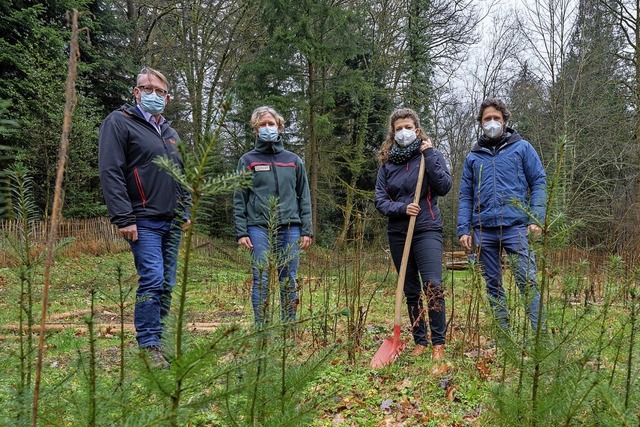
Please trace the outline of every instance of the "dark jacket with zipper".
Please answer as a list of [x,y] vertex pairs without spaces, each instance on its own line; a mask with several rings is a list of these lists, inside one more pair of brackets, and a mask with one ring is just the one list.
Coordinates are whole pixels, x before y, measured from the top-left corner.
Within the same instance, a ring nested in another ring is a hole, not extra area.
[[420,211],[416,218],[415,232],[431,230],[442,231],[442,220],[440,211],[437,203],[438,197],[446,195],[452,187],[452,181],[451,176],[442,153],[434,148],[427,148],[423,153],[417,152],[407,163],[397,164],[387,161],[379,167],[377,177],[375,189],[375,207],[389,219],[388,228],[388,233],[407,233],[410,216],[406,214],[407,205],[413,202],[419,171],[421,154],[425,159],[425,173],[419,200]]
[[234,219],[236,240],[248,236],[247,226],[257,226],[268,227],[270,219],[270,206],[269,199],[274,196],[278,199],[277,219],[279,226],[294,225],[301,225],[301,236],[313,237],[311,202],[309,187],[305,169],[302,160],[296,154],[284,149],[282,137],[273,143],[256,138],[254,149],[246,153],[238,160],[237,172],[247,171],[252,173],[252,187],[234,191]]
[[111,222],[120,228],[135,224],[137,219],[168,220],[178,217],[188,219],[191,200],[190,195],[164,170],[153,162],[159,157],[166,156],[183,168],[181,156],[177,148],[179,138],[177,133],[166,120],[162,125],[160,134],[144,117],[136,106],[125,105],[106,117],[100,128],[99,145],[99,171],[103,194],[111,218]]
[[457,228],[458,237],[471,234],[472,229],[535,224],[544,222],[546,203],[546,174],[540,158],[532,145],[521,137],[515,130],[507,127],[505,133],[498,139],[494,141],[481,136],[466,158],[462,173]]

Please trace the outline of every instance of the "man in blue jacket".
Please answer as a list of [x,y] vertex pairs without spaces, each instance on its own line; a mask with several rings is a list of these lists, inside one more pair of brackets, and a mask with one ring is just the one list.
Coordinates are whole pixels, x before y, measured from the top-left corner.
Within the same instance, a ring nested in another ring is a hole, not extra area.
[[514,261],[512,267],[516,282],[526,302],[527,313],[534,331],[540,326],[544,331],[545,322],[540,303],[540,293],[536,285],[536,268],[534,253],[529,247],[528,236],[540,236],[546,208],[546,175],[540,159],[534,148],[514,130],[506,126],[511,115],[502,99],[487,99],[481,105],[477,119],[481,125],[483,133],[466,158],[461,179],[457,231],[461,246],[470,251],[474,243],[477,248],[478,258],[486,284],[489,301],[499,325],[507,331],[509,327],[509,317],[504,289],[502,283],[501,253],[503,249]]
[[160,168],[153,160],[165,155],[182,167],[182,160],[177,147],[178,135],[161,114],[169,101],[168,82],[165,75],[146,66],[137,77],[137,83],[133,90],[137,106],[125,105],[110,114],[101,125],[99,137],[99,169],[102,188],[105,200],[112,222],[130,245],[139,278],[134,315],[134,321],[139,347],[146,350],[153,367],[168,368],[169,364],[160,350],[162,330],[162,320],[169,312],[172,290],[176,280],[177,260],[182,228],[189,224],[190,195],[178,184],[168,172]]

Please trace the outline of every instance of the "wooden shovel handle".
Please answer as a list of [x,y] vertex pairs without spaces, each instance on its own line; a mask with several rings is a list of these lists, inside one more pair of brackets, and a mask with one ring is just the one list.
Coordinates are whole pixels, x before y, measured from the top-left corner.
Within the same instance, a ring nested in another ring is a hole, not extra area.
[[[409,217],[410,219],[407,231],[398,278],[396,293],[394,320],[394,326],[400,326],[402,321],[401,313],[403,298],[403,291],[407,268],[409,254],[410,252],[414,229],[417,215]],[[425,162],[424,155],[421,154],[419,173],[414,196],[413,203],[419,203],[420,196],[425,170]]]

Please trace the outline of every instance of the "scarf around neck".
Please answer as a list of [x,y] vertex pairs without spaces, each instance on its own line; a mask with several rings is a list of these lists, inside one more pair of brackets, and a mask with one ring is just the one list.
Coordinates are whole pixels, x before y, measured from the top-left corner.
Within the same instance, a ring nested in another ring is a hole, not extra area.
[[401,164],[405,163],[414,156],[420,147],[421,141],[419,138],[412,143],[405,147],[401,147],[397,144],[395,142],[389,152],[388,159],[391,163],[397,164]]

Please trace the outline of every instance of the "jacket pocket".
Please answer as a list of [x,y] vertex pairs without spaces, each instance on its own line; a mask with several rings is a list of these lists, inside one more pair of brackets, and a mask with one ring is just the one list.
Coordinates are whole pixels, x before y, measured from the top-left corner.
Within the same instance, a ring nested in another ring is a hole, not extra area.
[[133,170],[135,182],[141,199],[143,209],[145,207],[146,207],[147,200],[142,181],[137,167]]

